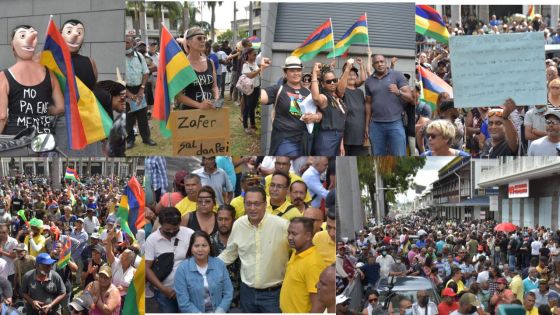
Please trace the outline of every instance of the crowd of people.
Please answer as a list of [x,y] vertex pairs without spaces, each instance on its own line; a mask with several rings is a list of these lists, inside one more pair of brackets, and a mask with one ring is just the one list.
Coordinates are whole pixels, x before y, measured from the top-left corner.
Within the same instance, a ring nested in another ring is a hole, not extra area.
[[[335,302],[335,202],[335,159],[324,157],[300,157],[292,159],[284,156],[269,157],[202,157],[201,168],[181,169],[174,173],[167,171],[168,163],[164,157],[146,157],[146,175],[154,191],[154,198],[148,202],[145,251],[147,288],[146,293],[148,312],[183,313],[233,312],[253,313],[268,312],[279,313],[334,312]],[[169,192],[167,176],[173,176],[173,189]]]
[[[10,39],[10,45],[14,50],[15,64],[0,73],[0,93],[3,100],[0,104],[0,142],[3,156],[36,156],[29,144],[31,137],[27,141],[20,136],[32,134],[32,129],[37,133],[54,134],[58,149],[67,155],[78,156],[104,156],[117,157],[124,156],[125,144],[125,131],[124,127],[125,107],[124,82],[119,79],[98,81],[97,67],[94,59],[80,54],[86,31],[84,23],[75,19],[69,19],[61,25],[60,32],[70,54],[75,76],[93,93],[101,105],[99,111],[109,116],[111,127],[108,137],[88,145],[82,150],[71,150],[67,129],[71,128],[71,120],[65,120],[65,100],[58,79],[54,72],[40,63],[37,54],[38,31],[31,25],[19,25],[13,28]],[[15,139],[21,139],[18,143]]]
[[84,176],[79,183],[66,180],[61,184],[58,179],[19,174],[0,178],[0,276],[3,313],[12,314],[120,314],[135,271],[142,257],[143,229],[139,229],[134,239],[121,230],[121,222],[116,216],[118,201],[127,182],[124,178],[93,176]]
[[[506,99],[501,107],[491,107],[455,108],[453,100],[447,92],[443,92],[438,95],[435,108],[431,108],[419,97],[415,97],[416,109],[412,114],[415,119],[409,131],[410,143],[415,143],[412,149],[419,154],[424,156],[437,155],[470,155],[474,157],[486,157],[493,158],[501,156],[555,156],[560,154],[560,81],[558,74],[560,63],[560,58],[556,56],[548,56],[543,67],[546,71],[547,103],[530,106],[519,106],[514,99]],[[462,22],[450,21],[445,15],[443,18],[448,27],[450,36],[483,36],[487,34],[500,34],[526,32],[543,32],[543,44],[560,44],[560,24],[545,20],[539,14],[530,20],[519,14],[498,19],[493,15],[488,23],[479,20],[473,15],[465,16]],[[449,47],[417,33],[417,66],[432,72],[452,87],[453,83]],[[416,94],[420,95],[421,87],[416,85]]]
[[[515,227],[511,230],[502,230],[493,220],[467,222],[415,215],[410,215],[396,219],[386,218],[382,225],[368,224],[351,239],[337,240],[337,254],[336,273],[337,291],[336,306],[337,314],[381,314],[448,315],[525,313],[529,315],[557,314],[560,310],[557,303],[560,296],[560,230],[554,231],[543,226],[527,227]],[[407,281],[413,281],[413,276],[428,283],[426,287],[398,288],[406,285]],[[400,278],[409,279],[403,282]]]
[[[199,27],[191,27],[177,39],[197,77],[196,81],[188,85],[174,98],[174,110],[209,109],[219,108],[223,106],[225,91],[229,90],[230,99],[240,108],[242,122],[246,133],[254,135],[257,129],[256,112],[260,87],[260,72],[257,61],[258,49],[252,48],[252,42],[248,39],[243,39],[231,48],[228,40],[219,43],[207,38],[206,33]],[[152,140],[148,121],[151,116],[151,109],[154,104],[154,95],[159,63],[159,45],[158,41],[152,41],[147,44],[138,37],[128,36],[125,41],[126,47],[127,81],[127,148],[134,147],[136,134],[139,133],[145,145],[153,146],[158,145]],[[243,88],[237,86],[238,78],[242,78]]]

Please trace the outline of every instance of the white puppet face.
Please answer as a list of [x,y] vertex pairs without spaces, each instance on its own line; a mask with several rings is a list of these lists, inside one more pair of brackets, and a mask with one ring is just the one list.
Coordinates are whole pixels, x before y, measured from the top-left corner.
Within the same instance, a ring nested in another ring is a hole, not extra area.
[[69,22],[64,25],[61,33],[71,53],[74,53],[79,51],[83,42],[85,30],[83,25],[80,23],[74,24]]
[[12,40],[12,45],[14,52],[15,56],[20,59],[27,60],[31,60],[34,55],[37,42],[37,32],[34,28],[30,27],[22,26],[15,29],[14,34]]

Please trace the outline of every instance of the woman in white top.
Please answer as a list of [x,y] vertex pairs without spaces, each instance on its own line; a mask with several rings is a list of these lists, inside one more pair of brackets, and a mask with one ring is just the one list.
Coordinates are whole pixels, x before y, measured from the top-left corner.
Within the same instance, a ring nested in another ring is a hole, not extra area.
[[110,264],[112,272],[112,283],[118,288],[121,298],[121,305],[124,305],[124,299],[127,293],[128,288],[133,278],[135,270],[133,266],[135,258],[134,252],[128,249],[124,250],[120,257],[116,257],[113,251],[113,242],[116,238],[116,234],[114,229],[112,229],[107,233],[106,250],[106,256],[109,264]]
[[[246,133],[250,134],[255,133],[256,129],[255,116],[255,112],[258,102],[260,94],[260,74],[261,70],[256,63],[257,51],[253,48],[247,48],[246,52],[247,60],[243,63],[242,72],[245,75],[253,81],[253,86],[254,88],[252,93],[248,95],[243,95],[244,99],[243,120],[243,125]],[[248,119],[250,122],[250,128],[248,123]]]

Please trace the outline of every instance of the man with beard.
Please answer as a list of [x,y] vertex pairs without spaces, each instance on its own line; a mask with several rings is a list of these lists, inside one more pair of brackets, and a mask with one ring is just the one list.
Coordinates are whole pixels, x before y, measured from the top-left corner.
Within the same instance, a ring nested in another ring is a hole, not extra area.
[[[217,214],[218,232],[211,235],[211,244],[214,250],[214,254],[218,255],[226,248],[231,231],[235,220],[236,210],[230,205],[223,205],[218,208]],[[241,261],[238,259],[227,267],[234,291],[233,295],[231,308],[237,307],[239,303],[240,273],[239,275]]]
[[[313,220],[303,217],[296,217],[292,219],[288,228],[288,240],[290,247],[295,250],[292,254],[286,268],[286,271],[280,294],[280,307],[283,313],[308,313],[313,309],[318,308],[320,303],[317,296],[317,290],[316,286],[321,272],[326,266],[321,258],[312,242],[313,234]],[[274,177],[272,182],[274,184]]]
[[304,210],[309,206],[304,200],[308,193],[307,186],[302,180],[298,180],[293,182],[290,186],[289,194],[289,198],[291,202],[300,212],[300,213],[304,214]]
[[429,299],[429,293],[425,290],[419,290],[417,293],[417,302],[412,305],[412,315],[434,315],[438,314],[437,305]]
[[528,151],[527,156],[553,156],[560,155],[560,109],[552,108],[552,107],[544,114],[546,126],[546,136],[533,141],[530,145]]
[[245,192],[246,192],[248,188],[256,186],[260,184],[261,177],[251,173],[247,173],[242,176],[241,180],[241,184],[242,192],[239,196],[235,197],[230,203],[231,206],[234,207],[236,213],[235,216],[235,220],[245,214],[244,201]]
[[216,192],[217,202],[218,205],[229,204],[233,196],[233,188],[227,175],[225,171],[217,167],[215,157],[202,157],[202,168],[194,171],[193,173],[199,176],[201,180],[201,184],[211,186],[214,190]]
[[19,243],[15,249],[17,257],[14,262],[15,274],[15,278],[13,283],[14,291],[14,296],[21,296],[21,292],[23,281],[23,276],[29,271],[34,269],[35,263],[35,257],[28,255],[26,247],[24,243]]
[[23,296],[26,302],[25,306],[26,314],[31,315],[47,314],[48,315],[61,313],[60,304],[66,296],[67,292],[62,278],[50,268],[56,261],[50,257],[48,253],[40,253],[36,259],[36,269],[30,271],[25,274],[23,279],[22,290]]

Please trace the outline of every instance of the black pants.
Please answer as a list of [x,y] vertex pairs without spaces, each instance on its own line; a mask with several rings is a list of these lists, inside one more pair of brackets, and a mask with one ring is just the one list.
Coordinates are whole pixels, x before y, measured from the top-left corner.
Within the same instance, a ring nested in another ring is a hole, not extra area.
[[251,127],[256,127],[255,118],[255,113],[259,98],[260,94],[260,87],[255,87],[253,91],[250,95],[242,95],[245,99],[244,103],[243,116],[243,127],[248,129],[248,120],[250,120]]
[[127,102],[126,126],[127,134],[127,142],[135,142],[135,136],[133,131],[133,127],[136,121],[138,122],[138,126],[141,137],[144,143],[150,141],[150,130],[148,125],[147,112],[147,107],[134,112],[129,112],[130,108]]
[[220,87],[220,98],[223,99],[224,97],[225,88],[225,84],[226,80],[227,72],[222,72],[221,76]]

